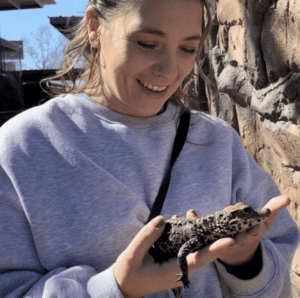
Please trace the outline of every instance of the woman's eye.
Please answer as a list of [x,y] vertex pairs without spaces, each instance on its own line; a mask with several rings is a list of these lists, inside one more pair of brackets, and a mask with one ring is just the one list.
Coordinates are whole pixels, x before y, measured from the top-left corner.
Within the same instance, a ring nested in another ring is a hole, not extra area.
[[196,49],[190,49],[182,48],[182,51],[188,54],[192,54],[196,53]]
[[[149,49],[154,49],[158,46],[157,45],[153,44],[147,44],[142,42],[138,42],[138,45],[144,48]],[[180,49],[185,53],[190,54],[194,54],[196,53],[196,49],[192,49],[182,48]]]
[[157,46],[155,45],[147,44],[140,42],[138,42],[139,45],[144,48],[149,49],[153,49]]

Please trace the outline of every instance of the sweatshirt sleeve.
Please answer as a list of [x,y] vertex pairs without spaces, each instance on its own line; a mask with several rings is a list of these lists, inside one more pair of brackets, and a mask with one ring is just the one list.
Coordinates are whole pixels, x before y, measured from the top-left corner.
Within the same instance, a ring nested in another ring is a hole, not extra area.
[[49,271],[42,267],[30,228],[30,223],[26,215],[26,208],[24,209],[18,199],[17,190],[13,187],[13,183],[0,165],[0,269],[0,297],[14,298],[18,298],[22,297],[31,298],[70,297],[74,298],[119,297],[123,297],[114,278],[112,266],[103,271],[98,273],[90,266],[84,265],[67,268],[63,267],[54,269]]
[[0,199],[0,297],[18,298],[22,297],[31,298],[70,297],[74,298],[123,297],[114,278],[112,266],[102,272],[98,273],[90,266],[82,265],[66,268],[63,267],[54,269],[49,272],[42,267],[34,243],[28,222],[24,213],[14,206]]
[[[299,242],[299,230],[286,209],[280,211],[272,226],[260,243],[262,254],[262,268],[259,274],[254,278],[247,280],[242,280],[228,273],[223,265],[218,261],[215,262],[220,278],[222,290],[225,297],[257,297],[255,298],[266,297],[281,298],[290,296],[290,269],[293,256]],[[239,136],[233,130],[233,145],[232,150],[233,162],[232,203],[241,202],[246,202],[256,209],[261,209],[272,197],[281,196],[277,186],[268,174],[264,172],[244,148]]]

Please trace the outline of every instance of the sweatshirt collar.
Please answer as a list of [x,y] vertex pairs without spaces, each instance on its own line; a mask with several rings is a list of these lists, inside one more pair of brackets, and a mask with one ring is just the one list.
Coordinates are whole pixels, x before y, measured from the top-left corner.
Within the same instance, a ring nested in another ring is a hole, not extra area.
[[129,116],[116,112],[105,107],[93,101],[86,93],[83,92],[78,94],[77,99],[82,105],[98,118],[105,121],[110,122],[121,123],[127,126],[139,129],[148,128],[155,126],[163,125],[176,120],[181,108],[169,102],[168,103],[166,109],[161,113],[157,115],[150,117],[144,118],[140,118]]

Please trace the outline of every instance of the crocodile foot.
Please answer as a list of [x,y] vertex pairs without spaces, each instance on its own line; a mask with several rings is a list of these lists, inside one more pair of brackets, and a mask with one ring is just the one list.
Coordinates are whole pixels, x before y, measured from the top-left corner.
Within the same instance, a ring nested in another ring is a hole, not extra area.
[[188,289],[190,284],[189,280],[187,276],[187,275],[181,273],[176,275],[179,276],[179,279],[175,280],[178,282],[180,281],[182,282],[185,289]]

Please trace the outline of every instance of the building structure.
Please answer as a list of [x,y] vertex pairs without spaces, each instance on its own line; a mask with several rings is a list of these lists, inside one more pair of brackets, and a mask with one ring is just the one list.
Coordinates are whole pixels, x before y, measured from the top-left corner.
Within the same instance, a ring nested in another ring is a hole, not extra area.
[[[24,101],[23,82],[21,60],[24,59],[23,46],[23,41],[11,41],[3,39],[0,35],[0,126],[6,121],[23,110],[25,108]],[[42,8],[46,5],[56,4],[55,0],[0,0],[0,11],[18,10],[25,9]]]
[[0,0],[0,11],[11,10],[29,9],[38,8],[44,8],[45,5],[57,4],[56,3],[54,0]]

